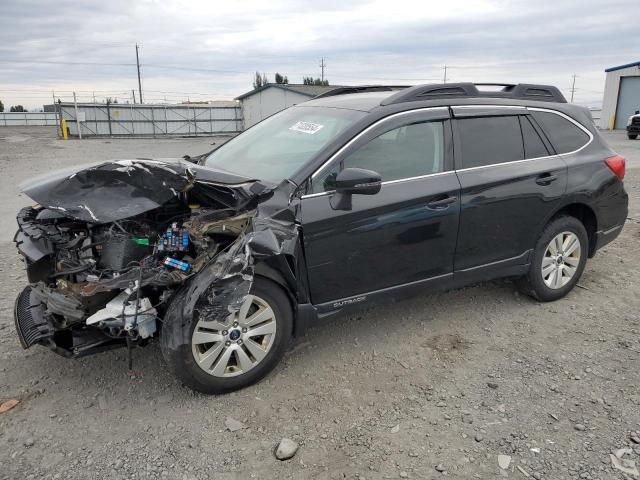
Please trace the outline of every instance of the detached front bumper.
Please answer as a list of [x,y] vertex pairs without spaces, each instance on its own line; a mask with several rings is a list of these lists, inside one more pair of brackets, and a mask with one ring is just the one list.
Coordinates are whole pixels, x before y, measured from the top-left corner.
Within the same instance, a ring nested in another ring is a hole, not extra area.
[[48,345],[53,342],[54,329],[47,322],[44,315],[44,306],[32,291],[31,287],[26,287],[18,296],[15,303],[14,314],[14,320],[19,339],[22,346],[26,349],[35,344],[41,344]]
[[22,347],[26,349],[36,344],[46,346],[59,355],[70,358],[76,358],[97,353],[108,350],[125,346],[124,340],[107,337],[98,329],[86,327],[82,328],[60,330],[51,325],[47,318],[45,305],[34,291],[31,286],[27,286],[17,297],[14,309],[14,320],[17,333]]

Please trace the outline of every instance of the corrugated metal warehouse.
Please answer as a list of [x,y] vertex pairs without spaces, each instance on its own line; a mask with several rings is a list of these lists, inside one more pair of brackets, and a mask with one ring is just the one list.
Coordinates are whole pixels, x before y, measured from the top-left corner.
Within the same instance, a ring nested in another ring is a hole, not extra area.
[[606,77],[602,111],[599,126],[604,129],[625,129],[628,118],[640,109],[640,61],[636,62],[609,68],[605,70]]
[[242,113],[245,129],[274,114],[289,107],[311,99],[316,96],[332,90],[337,86],[326,86],[291,84],[267,84],[237,97],[236,100],[241,101],[242,107]]

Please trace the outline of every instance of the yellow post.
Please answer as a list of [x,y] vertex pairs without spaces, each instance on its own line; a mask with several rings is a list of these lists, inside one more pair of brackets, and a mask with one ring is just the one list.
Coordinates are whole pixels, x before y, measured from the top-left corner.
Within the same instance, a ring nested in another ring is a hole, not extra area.
[[66,119],[62,119],[61,122],[63,138],[64,140],[68,140],[68,135],[67,124]]
[[615,125],[615,115],[613,112],[610,116],[609,121],[609,130],[613,130]]

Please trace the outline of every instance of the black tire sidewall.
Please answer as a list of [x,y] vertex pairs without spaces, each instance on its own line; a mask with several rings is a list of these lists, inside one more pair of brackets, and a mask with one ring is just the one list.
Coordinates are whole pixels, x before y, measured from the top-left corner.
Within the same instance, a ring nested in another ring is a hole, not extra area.
[[[550,222],[545,228],[536,244],[533,254],[529,272],[526,279],[527,281],[528,292],[537,299],[545,302],[558,300],[568,294],[579,280],[585,267],[588,254],[589,245],[587,232],[584,226],[576,217],[562,216]],[[572,279],[564,286],[558,289],[551,289],[545,284],[542,276],[541,265],[547,247],[553,238],[563,232],[570,232],[575,234],[580,242],[581,253],[580,260],[577,270]]]
[[[293,322],[293,315],[290,303],[286,295],[278,285],[260,277],[255,277],[250,293],[264,299],[274,311],[276,320],[276,332],[273,346],[264,359],[256,366],[244,374],[227,378],[216,377],[208,374],[199,367],[194,358],[190,342],[181,345],[175,349],[169,349],[165,346],[171,342],[162,341],[163,353],[171,369],[184,385],[199,392],[207,394],[215,394],[226,393],[246,387],[260,380],[266,375],[278,364],[285,352],[291,338]],[[191,339],[196,323],[193,319],[182,326],[185,338]]]

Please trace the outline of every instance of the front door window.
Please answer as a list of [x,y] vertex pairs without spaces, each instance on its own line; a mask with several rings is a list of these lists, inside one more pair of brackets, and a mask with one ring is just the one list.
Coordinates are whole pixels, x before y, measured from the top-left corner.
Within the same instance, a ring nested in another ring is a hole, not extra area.
[[345,168],[357,167],[374,171],[381,175],[383,182],[417,177],[444,171],[444,146],[443,121],[415,123],[402,126],[388,131],[371,140],[330,168],[313,181],[313,193],[335,190],[334,182],[338,172]]

